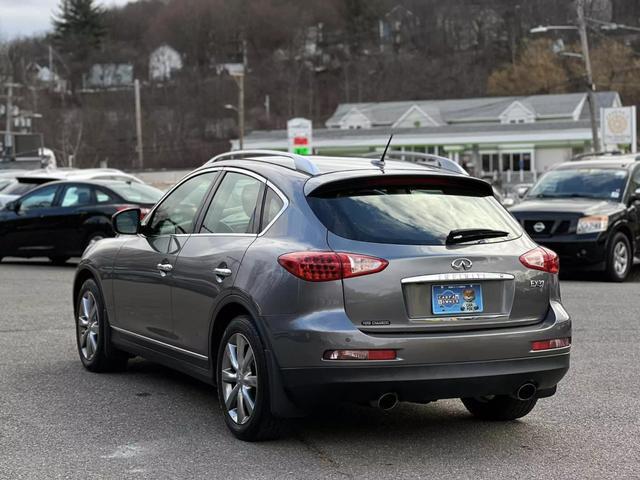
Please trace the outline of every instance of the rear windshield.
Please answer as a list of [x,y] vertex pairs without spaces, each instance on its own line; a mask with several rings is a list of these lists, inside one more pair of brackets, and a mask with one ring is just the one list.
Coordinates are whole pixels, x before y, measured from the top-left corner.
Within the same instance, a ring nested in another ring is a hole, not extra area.
[[162,197],[163,193],[162,191],[146,184],[122,182],[115,182],[106,184],[112,190],[126,201],[128,202],[146,204],[155,204]]
[[339,236],[358,241],[381,243],[422,245],[444,245],[450,231],[464,229],[487,229],[508,232],[506,236],[477,240],[468,243],[500,242],[521,236],[521,229],[518,224],[491,194],[490,188],[476,189],[460,185],[417,184],[413,181],[400,185],[355,186],[350,188],[313,193],[308,197],[309,204],[322,223],[332,232]]
[[37,183],[24,183],[20,182],[7,186],[4,190],[3,188],[2,194],[13,195],[19,196],[24,194],[34,189],[40,185]]

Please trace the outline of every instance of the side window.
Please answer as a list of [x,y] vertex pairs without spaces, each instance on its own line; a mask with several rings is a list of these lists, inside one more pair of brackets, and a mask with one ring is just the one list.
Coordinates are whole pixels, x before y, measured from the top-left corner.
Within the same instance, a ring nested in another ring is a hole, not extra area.
[[193,233],[197,213],[209,188],[217,176],[217,172],[209,172],[192,178],[186,181],[179,186],[167,197],[163,201],[154,212],[153,216],[148,224],[148,233],[152,235],[183,234]]
[[282,200],[271,188],[267,188],[267,189],[262,217],[261,229],[264,229],[273,221],[284,205]]
[[64,193],[61,203],[61,207],[70,207],[90,205],[92,203],[91,194],[91,189],[89,186],[80,185],[76,186],[71,186],[67,187]]
[[116,201],[114,197],[108,193],[102,190],[98,189],[95,190],[96,196],[96,201],[98,204],[102,204],[115,203]]
[[261,190],[262,182],[252,177],[234,172],[226,174],[215,194],[204,219],[201,232],[206,233],[252,233],[256,230],[254,226],[258,200]]
[[20,212],[24,213],[31,210],[51,207],[55,198],[56,193],[58,189],[58,185],[51,185],[53,186],[44,187],[25,196],[24,196],[20,202]]

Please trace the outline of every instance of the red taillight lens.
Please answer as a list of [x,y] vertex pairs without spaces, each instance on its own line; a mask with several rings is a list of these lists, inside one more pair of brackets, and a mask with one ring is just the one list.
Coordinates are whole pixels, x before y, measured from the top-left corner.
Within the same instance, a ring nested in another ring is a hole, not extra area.
[[326,360],[370,360],[368,361],[392,360],[396,359],[396,350],[329,350],[324,353],[323,358]]
[[525,266],[529,268],[555,274],[559,273],[559,258],[557,254],[551,250],[543,247],[538,247],[520,256],[520,262]]
[[548,340],[535,341],[531,343],[531,351],[540,351],[554,349],[569,347],[571,344],[571,340],[570,336],[565,338],[561,338]]
[[288,271],[297,277],[308,281],[319,282],[336,280],[375,273],[384,269],[389,264],[386,260],[365,255],[337,252],[311,252],[295,252],[284,254],[278,258],[278,262]]

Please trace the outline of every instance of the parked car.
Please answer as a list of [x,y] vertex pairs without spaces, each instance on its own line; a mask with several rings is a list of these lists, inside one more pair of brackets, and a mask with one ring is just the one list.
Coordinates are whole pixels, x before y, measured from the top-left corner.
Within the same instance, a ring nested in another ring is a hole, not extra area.
[[10,202],[0,212],[0,260],[5,256],[27,257],[48,257],[56,264],[65,263],[71,256],[80,256],[88,244],[106,237],[115,236],[111,223],[111,216],[120,210],[134,206],[139,207],[143,216],[162,195],[162,191],[150,186],[138,183],[113,180],[75,181],[49,182]]
[[280,418],[300,415],[327,401],[368,402],[388,410],[401,401],[426,402],[459,396],[470,413],[483,419],[512,420],[530,413],[539,398],[551,396],[569,367],[571,321],[560,300],[557,255],[535,244],[495,198],[489,183],[443,168],[359,158],[302,157],[282,152],[224,153],[182,179],[140,222],[138,209],[121,210],[113,218],[118,237],[95,243],[87,249],[77,269],[73,290],[79,358],[88,370],[98,372],[124,368],[130,355],[141,355],[216,385],[225,421],[232,434],[245,441],[267,438],[277,434]]
[[30,171],[14,178],[15,179],[0,192],[0,207],[43,184],[60,180],[119,180],[144,184],[141,180],[134,176],[115,169],[104,168],[86,169],[61,168],[59,169],[46,169]]
[[610,281],[623,281],[627,278],[638,250],[640,238],[640,162],[636,161],[636,156],[600,155],[588,160],[563,163],[547,173],[530,189],[522,202],[510,210],[536,242],[557,252],[565,269],[572,270],[588,270],[604,272]]

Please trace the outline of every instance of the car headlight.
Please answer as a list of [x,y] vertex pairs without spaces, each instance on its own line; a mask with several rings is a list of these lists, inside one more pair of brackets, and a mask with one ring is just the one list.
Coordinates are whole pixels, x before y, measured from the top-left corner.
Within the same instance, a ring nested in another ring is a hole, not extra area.
[[580,218],[578,222],[577,229],[577,234],[587,234],[601,232],[607,230],[609,220],[608,216],[597,215],[595,216],[589,216]]

